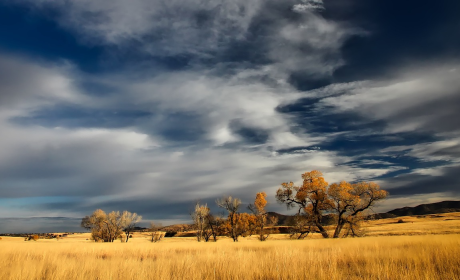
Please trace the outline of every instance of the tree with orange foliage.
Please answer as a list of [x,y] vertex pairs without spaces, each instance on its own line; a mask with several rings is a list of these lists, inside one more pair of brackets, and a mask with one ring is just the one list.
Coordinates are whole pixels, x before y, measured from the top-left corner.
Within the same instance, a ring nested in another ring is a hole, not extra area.
[[354,236],[358,236],[359,224],[363,217],[363,212],[374,206],[376,202],[385,198],[389,193],[381,189],[378,184],[371,182],[362,182],[354,184],[343,182],[329,186],[322,176],[320,171],[313,170],[313,171],[302,174],[303,183],[302,186],[295,186],[293,182],[287,183],[282,183],[282,187],[277,191],[276,196],[278,202],[285,203],[288,208],[298,207],[298,215],[303,214],[306,218],[308,224],[316,227],[318,232],[326,239],[330,236],[322,224],[322,220],[325,213],[335,212],[337,224],[333,237],[338,238],[344,226],[348,226],[348,232]]
[[223,234],[230,236],[236,243],[241,235],[243,237],[250,236],[256,233],[257,229],[257,221],[256,216],[246,213],[237,213],[233,215],[229,215],[227,219],[221,228]]
[[277,222],[275,217],[273,217],[269,222],[267,219],[267,213],[265,209],[266,203],[267,205],[266,196],[267,196],[265,192],[261,192],[256,194],[256,198],[255,199],[254,204],[250,204],[248,207],[254,215],[255,219],[255,225],[257,229],[259,236],[259,240],[261,241],[265,241],[268,237],[270,233],[266,233],[264,228],[268,225],[272,225],[276,223]]

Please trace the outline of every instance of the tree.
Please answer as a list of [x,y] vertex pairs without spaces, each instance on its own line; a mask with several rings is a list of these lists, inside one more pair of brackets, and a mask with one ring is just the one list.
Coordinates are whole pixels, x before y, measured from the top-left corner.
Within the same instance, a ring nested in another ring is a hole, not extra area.
[[272,217],[272,219],[267,219],[267,213],[265,209],[266,203],[267,205],[266,196],[267,196],[265,192],[261,192],[256,194],[256,198],[255,199],[254,204],[250,204],[248,207],[250,211],[254,214],[255,220],[255,224],[256,230],[259,235],[259,241],[265,241],[268,237],[270,233],[266,232],[265,229],[266,226],[273,225],[277,222],[275,217]]
[[303,211],[309,222],[315,226],[320,234],[325,238],[329,237],[326,230],[321,223],[324,211],[331,209],[331,203],[327,195],[327,188],[328,184],[324,179],[320,171],[313,170],[313,171],[302,174],[303,183],[301,187],[294,186],[294,182],[286,183],[282,183],[282,188],[278,189],[276,196],[278,201],[287,205],[288,209],[298,206],[299,208],[298,212],[299,214]]
[[81,226],[87,229],[91,230],[92,239],[96,241],[112,242],[122,235],[123,231],[128,227],[130,227],[129,232],[131,232],[135,224],[142,218],[135,213],[131,213],[125,210],[122,215],[119,211],[113,211],[107,214],[101,209],[96,209],[91,216],[85,216],[81,222]]
[[294,217],[291,222],[292,223],[289,229],[290,234],[290,238],[303,239],[308,236],[308,234],[315,230],[312,229],[313,225],[312,224],[306,217],[307,216],[297,213]]
[[222,234],[222,229],[224,222],[224,221],[220,216],[216,216],[210,213],[206,216],[207,224],[207,226],[203,232],[203,236],[206,242],[208,242],[212,236],[214,242],[217,242],[217,236],[221,234]]
[[126,241],[124,242],[128,242],[129,239],[138,222],[140,222],[142,220],[142,216],[141,216],[136,213],[132,213],[128,211],[123,211],[122,216],[122,218],[121,218],[123,222],[125,227],[123,230],[124,231],[126,236]]
[[126,222],[123,217],[121,213],[118,211],[112,211],[107,215],[107,219],[105,222],[108,233],[108,241],[105,242],[114,242],[118,237],[122,235],[123,230],[126,226]]
[[[208,205],[201,205],[198,203],[196,203],[195,208],[191,215],[194,225],[195,226],[197,231],[196,232],[197,241],[199,242],[204,238],[206,229],[208,228],[209,224],[208,217],[210,214],[210,209],[206,206]],[[206,238],[206,242],[208,239],[210,238]]]
[[333,208],[337,216],[337,225],[333,237],[338,238],[344,226],[348,226],[348,231],[346,235],[352,234],[354,236],[359,236],[359,225],[363,218],[363,212],[375,205],[376,202],[387,197],[388,192],[384,190],[380,190],[380,186],[378,184],[371,182],[362,182],[353,184],[343,181],[338,184],[336,183],[331,185],[328,190],[328,194],[332,201],[334,201]]
[[333,237],[338,239],[343,228],[347,227],[346,237],[350,234],[354,236],[359,236],[359,227],[364,215],[364,211],[372,208],[376,202],[385,198],[389,193],[381,189],[378,184],[371,182],[360,182],[355,184],[351,184],[343,181],[338,184],[333,184],[329,186],[322,176],[321,172],[314,170],[313,171],[302,174],[303,183],[301,187],[295,186],[293,182],[287,183],[282,183],[282,187],[277,191],[276,195],[277,201],[286,204],[288,208],[298,207],[298,211],[297,216],[303,215],[304,219],[297,219],[301,222],[300,236],[307,234],[311,231],[313,226],[325,239],[330,236],[322,224],[323,216],[328,213],[333,213],[337,222]]
[[104,210],[98,209],[93,212],[91,216],[86,216],[82,219],[81,226],[85,228],[90,230],[91,232],[92,239],[97,242],[100,241],[105,241],[105,243],[108,239],[108,234],[105,221],[107,220],[107,214],[103,211]]
[[237,198],[232,198],[231,196],[227,196],[220,199],[217,199],[216,202],[218,206],[225,209],[228,213],[228,219],[230,228],[229,231],[230,235],[235,243],[236,241],[237,243],[239,235],[237,229],[238,219],[238,210],[241,204],[241,200]]

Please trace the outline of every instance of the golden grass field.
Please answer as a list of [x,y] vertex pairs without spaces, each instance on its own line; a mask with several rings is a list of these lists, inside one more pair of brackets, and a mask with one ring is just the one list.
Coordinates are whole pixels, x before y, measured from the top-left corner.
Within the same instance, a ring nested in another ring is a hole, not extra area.
[[147,236],[139,233],[128,243],[97,243],[87,240],[90,234],[74,234],[60,240],[23,241],[23,238],[4,237],[0,242],[0,279],[134,279],[329,279],[460,279],[460,212],[419,217],[403,217],[404,223],[396,223],[401,218],[373,221],[366,224],[367,237],[340,239],[321,239],[314,235],[303,240],[288,240],[286,235],[272,235],[267,242],[257,241],[255,237],[241,238],[240,242],[234,244],[229,238],[222,238],[216,243],[198,243],[192,238],[167,238],[159,243],[150,243]]

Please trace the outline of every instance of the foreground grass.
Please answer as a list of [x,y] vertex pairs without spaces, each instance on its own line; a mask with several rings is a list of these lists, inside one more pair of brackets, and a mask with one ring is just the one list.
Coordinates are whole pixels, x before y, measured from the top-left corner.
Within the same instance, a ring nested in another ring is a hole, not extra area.
[[216,243],[201,243],[177,240],[154,244],[146,242],[122,243],[107,244],[103,243],[50,241],[26,242],[11,238],[0,241],[0,279],[132,279],[329,279],[460,279],[460,234],[449,235],[399,236],[370,237],[356,239],[322,240],[277,240],[262,242],[244,239],[238,243],[234,243],[227,239],[221,240]]

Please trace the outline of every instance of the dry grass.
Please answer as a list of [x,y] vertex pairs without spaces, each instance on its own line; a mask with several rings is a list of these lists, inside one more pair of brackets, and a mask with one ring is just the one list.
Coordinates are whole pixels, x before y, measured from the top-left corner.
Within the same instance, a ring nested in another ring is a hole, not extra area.
[[236,244],[227,239],[214,243],[201,243],[186,241],[181,241],[158,243],[138,242],[130,244],[122,243],[78,243],[70,241],[45,241],[31,242],[17,241],[12,238],[4,238],[0,245],[0,279],[124,279],[292,279],[456,279],[460,279],[460,235],[425,235],[427,236],[381,237],[372,237],[356,239],[322,240],[283,240],[268,242],[258,242],[246,239]]
[[[402,235],[415,235],[438,234],[460,234],[460,215],[459,211],[454,213],[448,213],[417,216],[408,216],[389,219],[385,219],[373,221],[363,224],[366,229],[367,236],[379,236]],[[403,221],[403,223],[398,223],[399,219]]]
[[[24,242],[22,238],[3,237],[0,243],[0,279],[24,280],[29,279],[215,279],[413,279],[460,279],[460,235],[454,232],[460,232],[460,213],[454,213],[423,217],[402,217],[404,223],[397,223],[399,219],[389,219],[370,222],[366,224],[369,237],[332,240],[318,239],[314,236],[305,240],[287,240],[287,235],[273,235],[268,242],[258,242],[254,237],[241,239],[237,244],[228,239],[222,239],[215,243],[198,243],[192,238],[167,238],[159,243],[149,243],[147,235],[137,234],[127,243],[95,243],[88,240],[89,234],[77,234],[58,240],[44,240]],[[436,235],[410,236],[390,236],[394,235],[417,235],[423,233],[432,233]],[[441,235],[446,231],[452,234]]]

